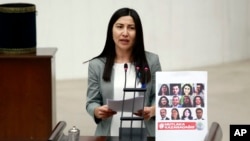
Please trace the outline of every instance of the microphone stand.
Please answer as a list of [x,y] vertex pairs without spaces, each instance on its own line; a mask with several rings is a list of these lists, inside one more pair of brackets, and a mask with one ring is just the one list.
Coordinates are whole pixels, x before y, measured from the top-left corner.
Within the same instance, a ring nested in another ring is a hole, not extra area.
[[[140,68],[137,66],[136,67],[135,79],[134,88],[136,88],[136,82],[138,74]],[[132,130],[133,124],[133,120],[131,120],[130,131],[130,139],[132,139]],[[132,110],[134,110],[134,106],[135,100],[133,100]],[[135,99],[136,90],[135,92],[134,90],[133,99]],[[134,111],[131,112],[131,116],[133,119],[134,114],[133,113]]]
[[[124,88],[126,88],[127,74],[127,72],[128,66],[126,62],[124,65],[125,77]],[[125,92],[123,93],[123,97],[122,108],[121,117],[123,117],[124,106]],[[122,120],[120,120],[120,127],[122,127]]]
[[[137,78],[135,78],[135,87],[133,88],[126,88],[126,84],[123,90],[124,91],[123,98],[122,107],[121,116],[120,120],[121,120],[119,131],[119,140],[122,141],[146,141],[146,130],[147,129],[143,128],[143,121],[144,119],[143,112],[141,117],[135,117],[133,116],[134,110],[134,101],[136,100],[133,100],[132,111],[132,116],[130,117],[123,117],[124,107],[125,93],[128,92],[134,92],[134,99],[135,97],[135,92],[144,92],[143,98],[142,111],[144,108],[145,98],[146,88],[136,88],[136,80]],[[141,127],[139,128],[133,128],[132,125],[134,120],[138,120],[141,121]],[[131,124],[129,128],[123,128],[122,125],[122,121],[131,121]],[[139,67],[136,67],[137,71],[135,72],[138,73]],[[126,76],[126,68],[125,70],[125,78]],[[125,84],[126,82],[126,77],[125,79]],[[137,73],[136,76],[137,77]],[[132,131],[133,129],[133,133]],[[144,70],[145,72],[145,69]]]
[[[147,87],[146,88],[147,81],[147,77],[148,67],[146,67],[144,68],[145,74],[145,80],[144,84],[145,83],[144,87],[146,90]],[[146,92],[145,90],[144,95],[143,105],[145,105],[145,98],[146,100],[145,93]],[[141,121],[141,132],[143,132],[143,124]],[[144,117],[144,112],[142,112],[142,117]]]

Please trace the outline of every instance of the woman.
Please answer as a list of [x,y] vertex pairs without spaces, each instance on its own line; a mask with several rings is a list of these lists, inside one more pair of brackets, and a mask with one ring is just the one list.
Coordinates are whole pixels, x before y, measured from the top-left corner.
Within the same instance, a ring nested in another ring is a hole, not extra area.
[[202,97],[200,96],[195,96],[193,100],[193,107],[204,107],[204,101]]
[[167,84],[162,84],[158,93],[158,96],[165,96],[170,95],[169,92],[169,88]]
[[[135,10],[128,8],[121,8],[113,14],[109,22],[106,42],[103,50],[101,54],[89,60],[88,79],[86,110],[92,117],[97,125],[95,133],[96,136],[118,136],[118,133],[120,125],[120,112],[117,113],[108,108],[106,101],[108,99],[121,100],[122,98],[125,79],[124,72],[124,63],[128,64],[126,79],[126,87],[142,87],[146,85],[145,103],[143,111],[138,111],[135,115],[144,117],[144,123],[148,136],[155,136],[155,75],[156,71],[161,71],[161,67],[158,55],[145,51],[144,46],[142,24],[139,16]],[[135,85],[135,77],[137,78]]]
[[193,107],[191,100],[191,98],[190,97],[185,95],[183,99],[183,102],[182,107],[191,107],[189,108]]
[[171,113],[171,120],[180,120],[180,117],[179,112],[177,108],[172,108]]
[[158,104],[159,108],[165,108],[170,107],[169,103],[169,99],[165,96],[161,96],[163,97],[160,97]]
[[190,84],[187,83],[183,85],[182,88],[182,95],[180,101],[181,104],[185,103],[184,102],[184,96],[192,96],[193,92],[192,87]]
[[189,83],[185,84],[182,86],[182,95],[192,96],[191,95],[193,94],[193,90],[191,84],[187,84]]
[[193,118],[191,110],[189,108],[185,108],[187,109],[184,109],[181,119],[184,120],[193,120]]

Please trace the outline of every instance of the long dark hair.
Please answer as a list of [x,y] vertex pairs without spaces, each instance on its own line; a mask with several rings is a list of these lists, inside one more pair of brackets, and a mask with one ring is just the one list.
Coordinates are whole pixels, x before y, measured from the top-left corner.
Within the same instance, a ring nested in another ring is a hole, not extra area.
[[[191,99],[189,96],[184,95],[183,98],[183,102],[182,107],[193,107]],[[187,103],[185,103],[185,98],[188,98],[189,100],[189,102]]]
[[193,99],[193,107],[196,107],[197,106],[195,101],[197,100],[195,99],[199,97],[201,101],[201,107],[204,107],[205,103],[204,105],[204,101],[202,97],[200,96],[195,96]]
[[186,115],[185,117],[185,111],[189,111],[190,114],[189,115],[187,118],[190,120],[192,120],[193,119],[192,112],[189,108],[187,108],[183,110],[183,113],[181,119],[185,119]]
[[[136,37],[132,53],[132,57],[135,67],[139,67],[140,81],[143,84],[150,81],[151,79],[151,75],[150,70],[148,66],[148,64],[145,53],[143,37],[143,31],[141,22],[140,18],[138,14],[134,9],[126,8],[121,8],[116,11],[112,16],[109,22],[108,26],[106,42],[103,50],[98,56],[94,57],[88,61],[95,59],[96,58],[106,58],[105,68],[104,69],[103,76],[103,80],[106,81],[110,81],[111,79],[112,70],[114,62],[116,55],[115,48],[115,44],[113,40],[112,31],[113,26],[114,24],[120,17],[125,16],[131,16],[133,19],[135,23],[136,35]],[[145,71],[145,68],[147,68],[147,71]]]
[[[172,120],[179,120],[180,119],[180,115],[178,109],[176,108],[172,108],[171,113],[171,118]],[[173,115],[172,114],[173,111],[176,111],[177,112],[177,116],[176,119],[174,119]]]
[[[158,106],[161,108],[166,107],[170,107],[169,103],[169,99],[165,96],[164,96],[160,97],[160,98],[158,102]],[[166,99],[167,102],[166,105],[163,105],[161,102],[162,99]]]
[[162,84],[158,92],[158,96],[161,96],[162,94],[162,87],[164,87],[165,86],[167,90],[165,94],[165,95],[169,95],[169,88],[167,84]]
[[185,94],[184,90],[185,86],[188,86],[190,88],[190,92],[189,95],[192,95],[193,94],[193,90],[191,84],[186,83],[186,84],[185,83],[182,87],[182,95],[186,95]]

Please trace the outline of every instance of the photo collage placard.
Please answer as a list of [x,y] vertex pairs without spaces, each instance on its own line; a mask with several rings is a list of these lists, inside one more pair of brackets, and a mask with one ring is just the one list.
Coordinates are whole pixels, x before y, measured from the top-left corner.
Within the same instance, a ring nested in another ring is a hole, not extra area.
[[177,72],[157,72],[156,75],[156,137],[156,141],[164,141],[169,138],[173,141],[176,139],[176,141],[188,140],[197,141],[204,139],[207,132],[208,131],[207,126],[207,72],[199,71],[181,71]]

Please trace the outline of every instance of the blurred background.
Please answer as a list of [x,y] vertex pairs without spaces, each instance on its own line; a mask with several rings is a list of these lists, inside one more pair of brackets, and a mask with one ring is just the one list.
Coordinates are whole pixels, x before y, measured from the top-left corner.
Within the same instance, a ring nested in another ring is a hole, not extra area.
[[249,0],[168,0],[159,0],[155,1],[143,0],[124,0],[120,1],[114,0],[107,0],[103,1],[97,0],[37,0],[1,0],[1,3],[12,2],[28,2],[36,4],[37,14],[37,47],[54,47],[58,48],[56,56],[56,76],[58,80],[66,79],[87,78],[87,64],[81,63],[97,55],[102,51],[106,38],[106,33],[109,20],[114,11],[122,7],[131,7],[138,11],[142,21],[144,31],[145,45],[146,49],[159,54],[163,70],[172,70],[219,64],[249,58],[250,54],[249,42],[250,18],[250,4]]
[[[106,38],[106,33],[109,19],[116,10],[123,7],[127,7],[134,8],[139,14],[142,21],[144,32],[144,39],[146,50],[151,51],[159,55],[163,71],[178,70],[194,70],[198,69],[216,72],[213,67],[219,68],[220,66],[250,59],[250,38],[249,34],[250,28],[250,0],[244,0],[159,0],[155,1],[143,0],[123,0],[121,1],[113,0],[20,0],[1,0],[0,3],[23,2],[32,3],[36,5],[37,13],[37,48],[51,47],[57,48],[56,59],[55,58],[57,87],[56,96],[56,112],[55,116],[57,120],[65,120],[68,124],[68,129],[73,125],[77,125],[82,130],[81,134],[88,134],[92,135],[94,130],[94,123],[87,114],[85,108],[85,102],[87,82],[86,80],[87,76],[88,64],[83,64],[83,62],[99,54],[103,49]],[[214,88],[212,91],[217,92]],[[207,77],[211,80],[211,76]],[[219,77],[214,76],[215,79]]]

